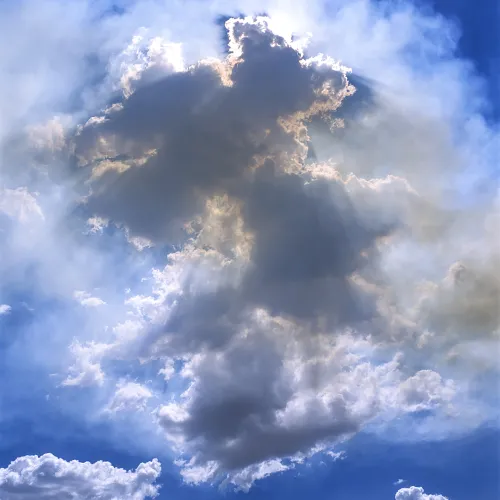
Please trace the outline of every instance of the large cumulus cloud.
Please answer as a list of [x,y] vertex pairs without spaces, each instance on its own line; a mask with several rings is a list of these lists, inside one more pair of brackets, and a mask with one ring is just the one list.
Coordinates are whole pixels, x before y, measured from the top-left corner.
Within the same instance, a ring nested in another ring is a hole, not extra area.
[[[320,47],[336,54],[318,17],[318,43],[293,38],[276,18],[229,19],[226,23],[228,51],[218,58],[184,58],[178,45],[154,37],[149,45],[139,37],[111,62],[101,92],[112,86],[111,104],[79,123],[82,112],[67,127],[54,120],[45,128],[29,128],[25,157],[10,144],[12,157],[32,158],[44,188],[53,181],[64,185],[42,192],[40,209],[34,189],[10,188],[0,191],[0,208],[9,222],[27,220],[8,246],[10,261],[21,254],[36,262],[45,295],[68,298],[76,312],[70,334],[59,340],[68,349],[57,367],[58,391],[76,391],[85,385],[89,405],[80,413],[119,424],[137,412],[126,433],[129,440],[174,451],[184,479],[192,483],[224,480],[247,490],[255,480],[289,468],[364,429],[376,432],[398,420],[414,427],[406,435],[417,436],[468,429],[490,418],[489,407],[469,403],[478,393],[475,374],[499,368],[496,360],[471,359],[471,342],[481,351],[498,341],[498,277],[495,251],[495,204],[492,192],[478,193],[478,181],[487,178],[496,137],[467,98],[475,83],[448,46],[423,43],[419,66],[408,63],[416,41],[448,31],[448,24],[405,7],[382,13],[365,1],[340,6],[331,37],[368,78],[354,79],[345,66],[315,52]],[[28,234],[37,235],[41,257],[28,249]],[[164,441],[143,433],[146,426],[152,434],[159,429]],[[427,495],[415,488],[397,495]],[[300,24],[307,25],[317,12],[313,9]],[[366,88],[356,90],[351,82],[363,81]],[[354,39],[357,50],[345,49]],[[204,55],[214,56],[211,43]],[[468,125],[457,129],[458,118]]]
[[344,75],[328,69],[320,71],[304,63],[299,54],[280,37],[265,29],[262,25],[236,22],[232,28],[232,36],[241,46],[241,55],[232,54],[227,61],[217,65],[206,62],[140,87],[116,110],[111,110],[103,120],[90,121],[76,138],[76,154],[82,162],[93,161],[95,173],[101,161],[109,158],[142,160],[139,165],[121,172],[111,166],[92,184],[93,192],[87,203],[90,211],[126,225],[133,234],[156,240],[172,240],[172,233],[200,211],[204,197],[224,191],[239,197],[241,181],[255,163],[257,155],[276,154],[282,140],[284,147],[295,139],[277,124],[277,119],[305,111],[321,100],[326,107],[334,105],[328,102],[329,96],[317,96],[318,92],[327,84],[335,85],[331,95],[341,94],[346,84]]
[[160,488],[155,484],[162,468],[156,459],[150,462],[140,464],[135,471],[128,471],[115,467],[108,462],[84,463],[75,460],[66,461],[51,454],[46,454],[41,456],[26,456],[17,458],[5,468],[0,469],[0,490],[2,497],[6,500],[26,500],[32,498],[43,500],[101,499],[106,500],[116,500],[126,498],[132,500],[141,500],[157,497]]
[[[420,371],[397,350],[407,345],[422,346],[432,330],[446,336],[447,326],[439,319],[441,288],[430,286],[426,303],[418,290],[401,293],[386,259],[402,240],[435,249],[436,236],[428,237],[427,221],[440,218],[449,226],[441,197],[424,177],[430,173],[405,161],[405,137],[435,126],[431,145],[416,159],[428,169],[443,158],[450,162],[444,172],[460,171],[462,164],[453,165],[455,154],[445,124],[430,115],[402,128],[385,102],[369,103],[364,121],[342,109],[354,92],[345,68],[324,57],[306,58],[298,44],[274,34],[265,18],[226,21],[230,50],[225,59],[204,61],[150,83],[139,75],[132,95],[88,123],[74,137],[76,155],[92,189],[83,206],[89,215],[100,216],[155,244],[178,244],[178,250],[169,254],[167,266],[154,274],[153,295],[138,295],[127,301],[135,316],[135,334],[125,340],[112,336],[107,347],[87,346],[86,354],[103,350],[117,357],[136,355],[143,361],[162,360],[167,368],[161,371],[188,388],[155,410],[156,420],[172,445],[182,456],[183,476],[190,482],[218,479],[222,474],[244,489],[258,476],[257,464],[280,471],[289,467],[281,459],[306,456],[354,433],[374,419],[423,411],[453,415],[458,386],[435,371],[433,364]],[[318,153],[329,153],[318,141],[328,133],[347,150],[344,161],[334,157],[318,162]],[[349,138],[359,128],[359,141],[374,145],[374,156],[359,143],[360,158]],[[399,137],[396,145],[375,144],[377,132]],[[378,177],[380,164],[398,174]],[[372,113],[387,120],[388,126],[369,120]]]
[[[374,314],[369,299],[348,278],[368,263],[362,254],[371,249],[378,238],[386,235],[398,225],[398,217],[364,219],[350,199],[342,182],[335,179],[308,178],[304,167],[307,151],[306,121],[314,117],[328,119],[352,89],[344,73],[326,62],[305,60],[298,51],[268,29],[264,19],[256,21],[227,21],[233,52],[221,63],[202,64],[140,88],[116,110],[102,120],[91,121],[76,138],[76,154],[92,160],[94,176],[103,158],[123,155],[140,157],[148,151],[154,151],[148,159],[123,171],[111,168],[92,182],[92,191],[85,206],[90,212],[126,225],[133,234],[153,240],[172,243],[183,237],[178,231],[195,216],[202,214],[205,201],[214,196],[229,196],[229,203],[235,205],[243,224],[243,231],[253,240],[246,271],[237,287],[228,293],[220,291],[212,298],[196,298],[208,302],[210,310],[221,308],[241,311],[249,304],[266,307],[275,313],[307,318],[327,317],[337,323],[357,321]],[[178,323],[187,314],[182,312],[193,301],[183,297],[172,321]],[[94,156],[99,146],[114,149],[101,158]]]

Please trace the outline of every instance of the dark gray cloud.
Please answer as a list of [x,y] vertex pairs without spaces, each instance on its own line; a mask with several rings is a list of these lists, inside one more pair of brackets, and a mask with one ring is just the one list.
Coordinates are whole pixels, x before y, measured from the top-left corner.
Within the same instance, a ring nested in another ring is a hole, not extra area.
[[259,169],[245,201],[244,218],[255,239],[251,254],[251,264],[243,284],[246,289],[245,295],[253,302],[269,308],[273,313],[286,314],[309,319],[327,315],[337,323],[350,323],[369,318],[374,312],[367,297],[348,280],[351,275],[362,270],[368,263],[362,252],[369,249],[379,237],[387,234],[395,227],[396,217],[392,225],[383,221],[374,223],[364,219],[358,213],[343,184],[335,180],[317,179],[305,183],[303,176],[292,174],[277,174],[272,163],[268,162],[263,168]]
[[291,417],[289,425],[284,416],[291,406],[296,395],[290,379],[293,375],[286,370],[284,352],[278,343],[264,331],[259,332],[259,326],[255,331],[246,337],[244,342],[234,342],[220,354],[208,354],[192,364],[197,378],[189,392],[188,416],[180,422],[175,420],[168,411],[159,410],[159,422],[169,434],[180,433],[189,446],[196,445],[196,464],[203,465],[215,460],[220,471],[233,471],[277,457],[291,456],[300,451],[307,451],[316,444],[356,431],[362,421],[357,419],[349,403],[341,397],[334,397],[325,405],[318,397],[306,402],[303,417]]
[[243,321],[245,304],[241,303],[238,296],[238,290],[231,288],[221,288],[211,293],[191,293],[186,290],[178,300],[165,324],[155,328],[142,340],[140,352],[148,354],[177,354],[187,352],[197,352],[202,348],[217,349],[223,347],[233,336],[238,325]]
[[[300,55],[276,35],[237,23],[234,36],[241,41],[242,55],[235,63],[226,62],[223,69],[206,64],[198,65],[184,72],[174,74],[152,84],[140,86],[123,104],[122,109],[109,114],[105,122],[86,126],[76,138],[75,154],[84,162],[97,158],[105,140],[106,144],[100,158],[140,158],[153,148],[156,152],[141,167],[131,168],[124,172],[108,171],[93,183],[93,192],[87,201],[88,209],[92,212],[126,225],[133,235],[141,236],[157,241],[175,238],[183,224],[200,212],[206,197],[219,192],[230,192],[253,164],[255,154],[267,154],[275,145],[270,143],[271,132],[278,128],[277,119],[309,108],[316,99],[315,92],[327,80],[340,81],[339,75],[331,71],[318,71],[301,63]],[[229,71],[231,84],[226,86],[221,71]]]
[[[215,462],[217,474],[237,471],[265,461],[294,455],[353,432],[378,411],[378,396],[357,405],[362,395],[353,395],[343,383],[332,389],[320,347],[308,348],[309,340],[321,344],[324,331],[334,340],[333,332],[370,322],[377,314],[376,295],[361,287],[351,278],[373,264],[371,257],[378,239],[391,233],[398,225],[398,215],[370,210],[369,218],[348,192],[345,182],[334,176],[315,177],[306,169],[308,119],[329,117],[340,103],[347,84],[344,74],[306,62],[300,54],[260,23],[230,22],[230,39],[242,54],[232,53],[223,65],[200,65],[148,85],[140,86],[106,121],[85,127],[76,139],[76,154],[91,164],[100,148],[113,150],[112,154],[138,158],[149,149],[157,150],[144,164],[124,171],[110,170],[94,179],[87,206],[90,211],[127,226],[132,233],[158,242],[176,240],[173,223],[179,227],[195,218],[189,242],[170,258],[164,278],[181,274],[162,321],[158,321],[133,344],[141,358],[181,358],[186,360],[192,383],[182,404],[166,405],[158,410],[158,420],[169,437],[181,441],[199,468]],[[219,195],[229,207],[219,221],[213,219],[220,208],[206,203]],[[346,370],[350,359],[340,351],[331,376]],[[301,373],[295,381],[290,358]],[[259,309],[269,319],[261,321],[254,316]],[[224,80],[224,71],[230,71],[230,82]],[[346,377],[359,376],[353,370]]]
[[[222,66],[201,64],[148,85],[140,86],[123,104],[122,108],[107,115],[105,121],[87,125],[76,138],[76,155],[91,162],[99,148],[111,148],[116,156],[138,158],[151,148],[157,151],[143,165],[131,167],[124,171],[108,170],[94,181],[86,206],[91,212],[126,225],[132,234],[158,241],[173,241],[182,234],[184,224],[203,211],[207,198],[226,193],[240,208],[244,229],[253,238],[250,260],[241,282],[207,295],[184,290],[162,330],[168,340],[168,351],[181,345],[191,353],[199,345],[216,347],[228,342],[248,308],[264,307],[274,314],[282,314],[309,321],[326,320],[330,326],[347,325],[368,320],[376,313],[373,298],[354,284],[349,278],[368,264],[366,253],[380,237],[394,230],[397,219],[367,219],[356,209],[342,182],[337,179],[314,179],[303,170],[307,152],[305,128],[310,117],[328,116],[340,103],[347,84],[345,76],[325,65],[306,63],[301,54],[262,24],[232,20],[228,25],[233,51]],[[145,342],[152,351],[163,352],[165,340],[157,329]],[[229,72],[230,82],[224,80],[224,71]]]
[[[231,41],[242,54],[232,53],[223,66],[202,64],[149,85],[141,86],[105,122],[87,126],[76,139],[76,154],[90,162],[100,148],[138,158],[149,148],[157,151],[141,166],[133,166],[123,172],[110,170],[95,180],[86,206],[92,212],[126,225],[132,233],[155,241],[174,241],[173,221],[179,226],[200,215],[188,244],[178,252],[165,273],[175,276],[177,266],[195,266],[180,283],[164,319],[137,340],[141,358],[187,357],[193,381],[183,406],[165,406],[158,411],[158,419],[168,436],[182,440],[200,468],[214,462],[219,472],[237,471],[273,458],[291,456],[356,431],[378,408],[377,396],[362,409],[353,402],[361,398],[342,385],[330,388],[319,348],[307,351],[308,337],[321,344],[321,333],[357,327],[377,317],[376,296],[351,279],[373,264],[371,257],[378,239],[391,233],[398,225],[399,215],[384,209],[362,210],[349,193],[343,180],[334,176],[315,177],[306,169],[308,120],[331,118],[331,111],[340,105],[347,83],[343,74],[305,61],[299,53],[262,24],[236,21],[229,23]],[[210,221],[206,201],[223,194],[233,211],[219,224]],[[280,333],[254,319],[256,310],[291,323]],[[306,371],[295,388],[288,349],[294,348],[296,368]],[[205,268],[214,252],[219,255],[219,277]],[[348,359],[341,353],[333,371],[345,369]],[[245,236],[248,245],[239,258],[234,250]],[[327,397],[314,394],[322,386]],[[224,81],[224,71],[230,71],[230,82]],[[206,279],[196,282],[197,272]]]
[[365,289],[351,279],[353,274],[362,273],[373,266],[372,249],[378,238],[387,234],[397,226],[397,218],[394,213],[392,221],[380,215],[378,222],[372,210],[370,218],[366,218],[352,201],[343,183],[335,180],[318,179],[305,183],[302,175],[277,173],[272,162],[268,160],[265,165],[259,168],[252,182],[246,185],[241,202],[244,227],[253,238],[249,258],[239,278],[210,291],[197,291],[191,282],[186,283],[165,324],[154,329],[144,340],[143,352],[196,352],[200,347],[221,348],[233,337],[238,326],[246,321],[250,312],[256,307],[264,308],[272,314],[293,318],[297,321],[315,324],[317,328],[356,327],[377,317],[376,294]]

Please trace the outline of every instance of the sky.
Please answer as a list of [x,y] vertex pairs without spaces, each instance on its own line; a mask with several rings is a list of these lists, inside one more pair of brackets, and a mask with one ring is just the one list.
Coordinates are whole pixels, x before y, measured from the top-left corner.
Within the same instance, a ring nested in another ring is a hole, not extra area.
[[0,500],[229,500],[314,499],[327,500],[496,500],[500,493],[500,342],[500,214],[499,167],[500,71],[499,9],[497,1],[435,0],[141,0],[24,0],[0,2],[0,462]]

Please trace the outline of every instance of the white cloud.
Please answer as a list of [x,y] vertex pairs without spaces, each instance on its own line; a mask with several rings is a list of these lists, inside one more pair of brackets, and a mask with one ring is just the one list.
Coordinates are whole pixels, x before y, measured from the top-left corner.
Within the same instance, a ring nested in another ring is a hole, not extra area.
[[428,494],[424,493],[424,489],[421,487],[410,486],[412,487],[399,489],[395,496],[395,500],[448,500],[448,498],[442,495],[438,494]]
[[163,376],[165,380],[166,381],[170,380],[174,375],[176,372],[173,359],[167,359],[165,362],[164,368],[160,369],[158,373],[158,374]]
[[443,381],[439,374],[430,370],[421,370],[400,384],[398,390],[398,403],[408,411],[412,411],[431,410],[437,407],[450,404],[456,394],[457,390],[452,380]]
[[9,314],[11,310],[11,306],[6,304],[0,304],[0,316]]
[[39,220],[43,220],[44,216],[35,196],[24,187],[14,189],[0,188],[0,211],[7,215],[16,219],[23,223]]
[[140,33],[134,36],[129,46],[120,54],[114,59],[110,65],[110,76],[119,82],[121,88],[126,96],[130,96],[134,90],[134,86],[143,78],[145,73],[150,78],[157,79],[165,76],[173,72],[179,72],[185,70],[185,65],[182,53],[182,45],[179,43],[170,43],[158,36],[148,37],[146,29],[142,29]]
[[76,300],[84,307],[96,307],[107,304],[101,299],[93,296],[87,292],[81,291],[75,291],[73,295]]
[[98,234],[103,232],[104,228],[108,226],[108,221],[105,219],[98,217],[92,217],[87,220],[87,224],[89,227],[89,233],[94,234]]
[[114,467],[111,463],[100,461],[95,463],[72,461],[66,461],[51,454],[46,454],[41,456],[26,456],[17,458],[6,468],[0,469],[0,493],[3,500],[27,500],[33,498],[40,500],[56,500],[69,499],[90,500],[98,498],[104,500],[143,500],[147,498],[156,498],[160,487],[154,484],[161,473],[161,466],[157,459],[139,465],[134,472]]
[[69,374],[62,383],[63,386],[91,386],[95,385],[99,386],[103,385],[105,378],[105,374],[102,369],[100,363],[103,356],[111,347],[106,344],[100,344],[92,342],[84,345],[77,341],[73,341],[70,347],[70,351],[74,358],[74,363],[68,368]]
[[344,460],[346,458],[346,454],[344,451],[336,452],[331,451],[327,451],[326,454],[328,456],[334,461],[340,460]]
[[[423,269],[435,280],[448,261],[463,251],[457,240],[442,235],[461,232],[460,212],[449,213],[443,182],[463,175],[463,152],[450,141],[454,128],[451,118],[465,113],[460,63],[450,75],[446,65],[412,67],[401,55],[430,30],[437,39],[450,27],[407,7],[383,15],[367,2],[356,2],[339,12],[339,29],[354,45],[366,48],[362,56],[347,50],[363,73],[378,80],[391,76],[400,89],[373,86],[373,99],[362,113],[350,116],[347,77],[338,73],[312,96],[304,83],[320,63],[305,64],[291,47],[267,30],[266,20],[227,22],[233,52],[227,60],[207,62],[165,79],[145,92],[139,84],[145,67],[150,70],[148,55],[139,66],[133,94],[114,112],[88,122],[75,139],[78,154],[94,168],[111,155],[146,160],[138,167],[116,168],[113,174],[96,178],[85,207],[99,216],[126,225],[129,238],[145,238],[156,244],[179,242],[163,270],[154,270],[151,293],[132,295],[125,302],[138,330],[132,340],[111,339],[103,358],[128,355],[166,364],[157,375],[187,389],[156,409],[157,418],[174,450],[189,458],[181,466],[183,478],[190,482],[225,480],[246,489],[255,480],[284,468],[283,459],[297,460],[323,450],[378,420],[385,421],[426,410],[430,415],[448,415],[468,392],[460,382],[441,374],[444,347],[437,338],[445,333],[421,315],[426,290],[419,281]],[[268,71],[266,64],[294,73],[274,94],[272,78],[261,89],[259,70]],[[306,117],[320,109],[333,117],[319,132],[311,125],[311,137],[306,136]],[[444,86],[453,88],[453,110],[440,103]],[[175,118],[180,106],[189,110],[186,133]],[[450,48],[425,43],[422,49],[430,57]],[[415,83],[426,79],[441,87],[422,93]],[[308,139],[319,161],[306,162]],[[228,117],[247,116],[237,132]],[[342,120],[332,120],[340,104],[347,106]],[[175,94],[178,85],[183,88],[182,100],[163,98]],[[171,360],[182,360],[183,368],[176,374]],[[183,139],[191,145],[187,164]],[[437,360],[425,355],[435,345]],[[244,55],[233,69],[239,51]],[[267,153],[255,154],[257,145]],[[188,230],[179,237],[179,227]]]
[[120,381],[118,382],[116,391],[113,396],[106,409],[109,412],[113,413],[125,411],[145,411],[149,399],[153,397],[151,391],[146,387],[135,382]]
[[292,466],[285,465],[279,460],[274,459],[266,461],[247,467],[231,477],[230,481],[237,489],[248,492],[255,481],[263,479],[270,475],[288,470]]

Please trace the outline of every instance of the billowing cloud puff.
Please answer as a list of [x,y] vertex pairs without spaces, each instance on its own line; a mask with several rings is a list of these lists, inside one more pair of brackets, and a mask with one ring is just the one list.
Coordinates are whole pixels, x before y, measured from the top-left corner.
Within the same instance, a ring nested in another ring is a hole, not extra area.
[[442,495],[438,494],[428,494],[424,493],[424,488],[412,486],[408,488],[403,488],[398,491],[395,496],[395,500],[448,500],[448,498]]
[[8,315],[11,310],[11,306],[10,306],[7,304],[0,304],[0,316],[3,315]]
[[152,396],[151,391],[147,388],[138,383],[122,381],[118,383],[116,391],[108,405],[108,411],[112,413],[130,410],[135,411],[144,410],[148,401]]
[[84,463],[73,460],[68,462],[51,454],[46,454],[41,456],[26,456],[15,459],[7,468],[0,469],[0,489],[1,497],[6,500],[27,500],[33,498],[44,500],[89,500],[98,498],[104,500],[143,500],[147,498],[156,498],[159,488],[155,483],[161,472],[160,463],[155,459],[149,462],[140,464],[135,471],[128,471],[115,467],[109,462]]

